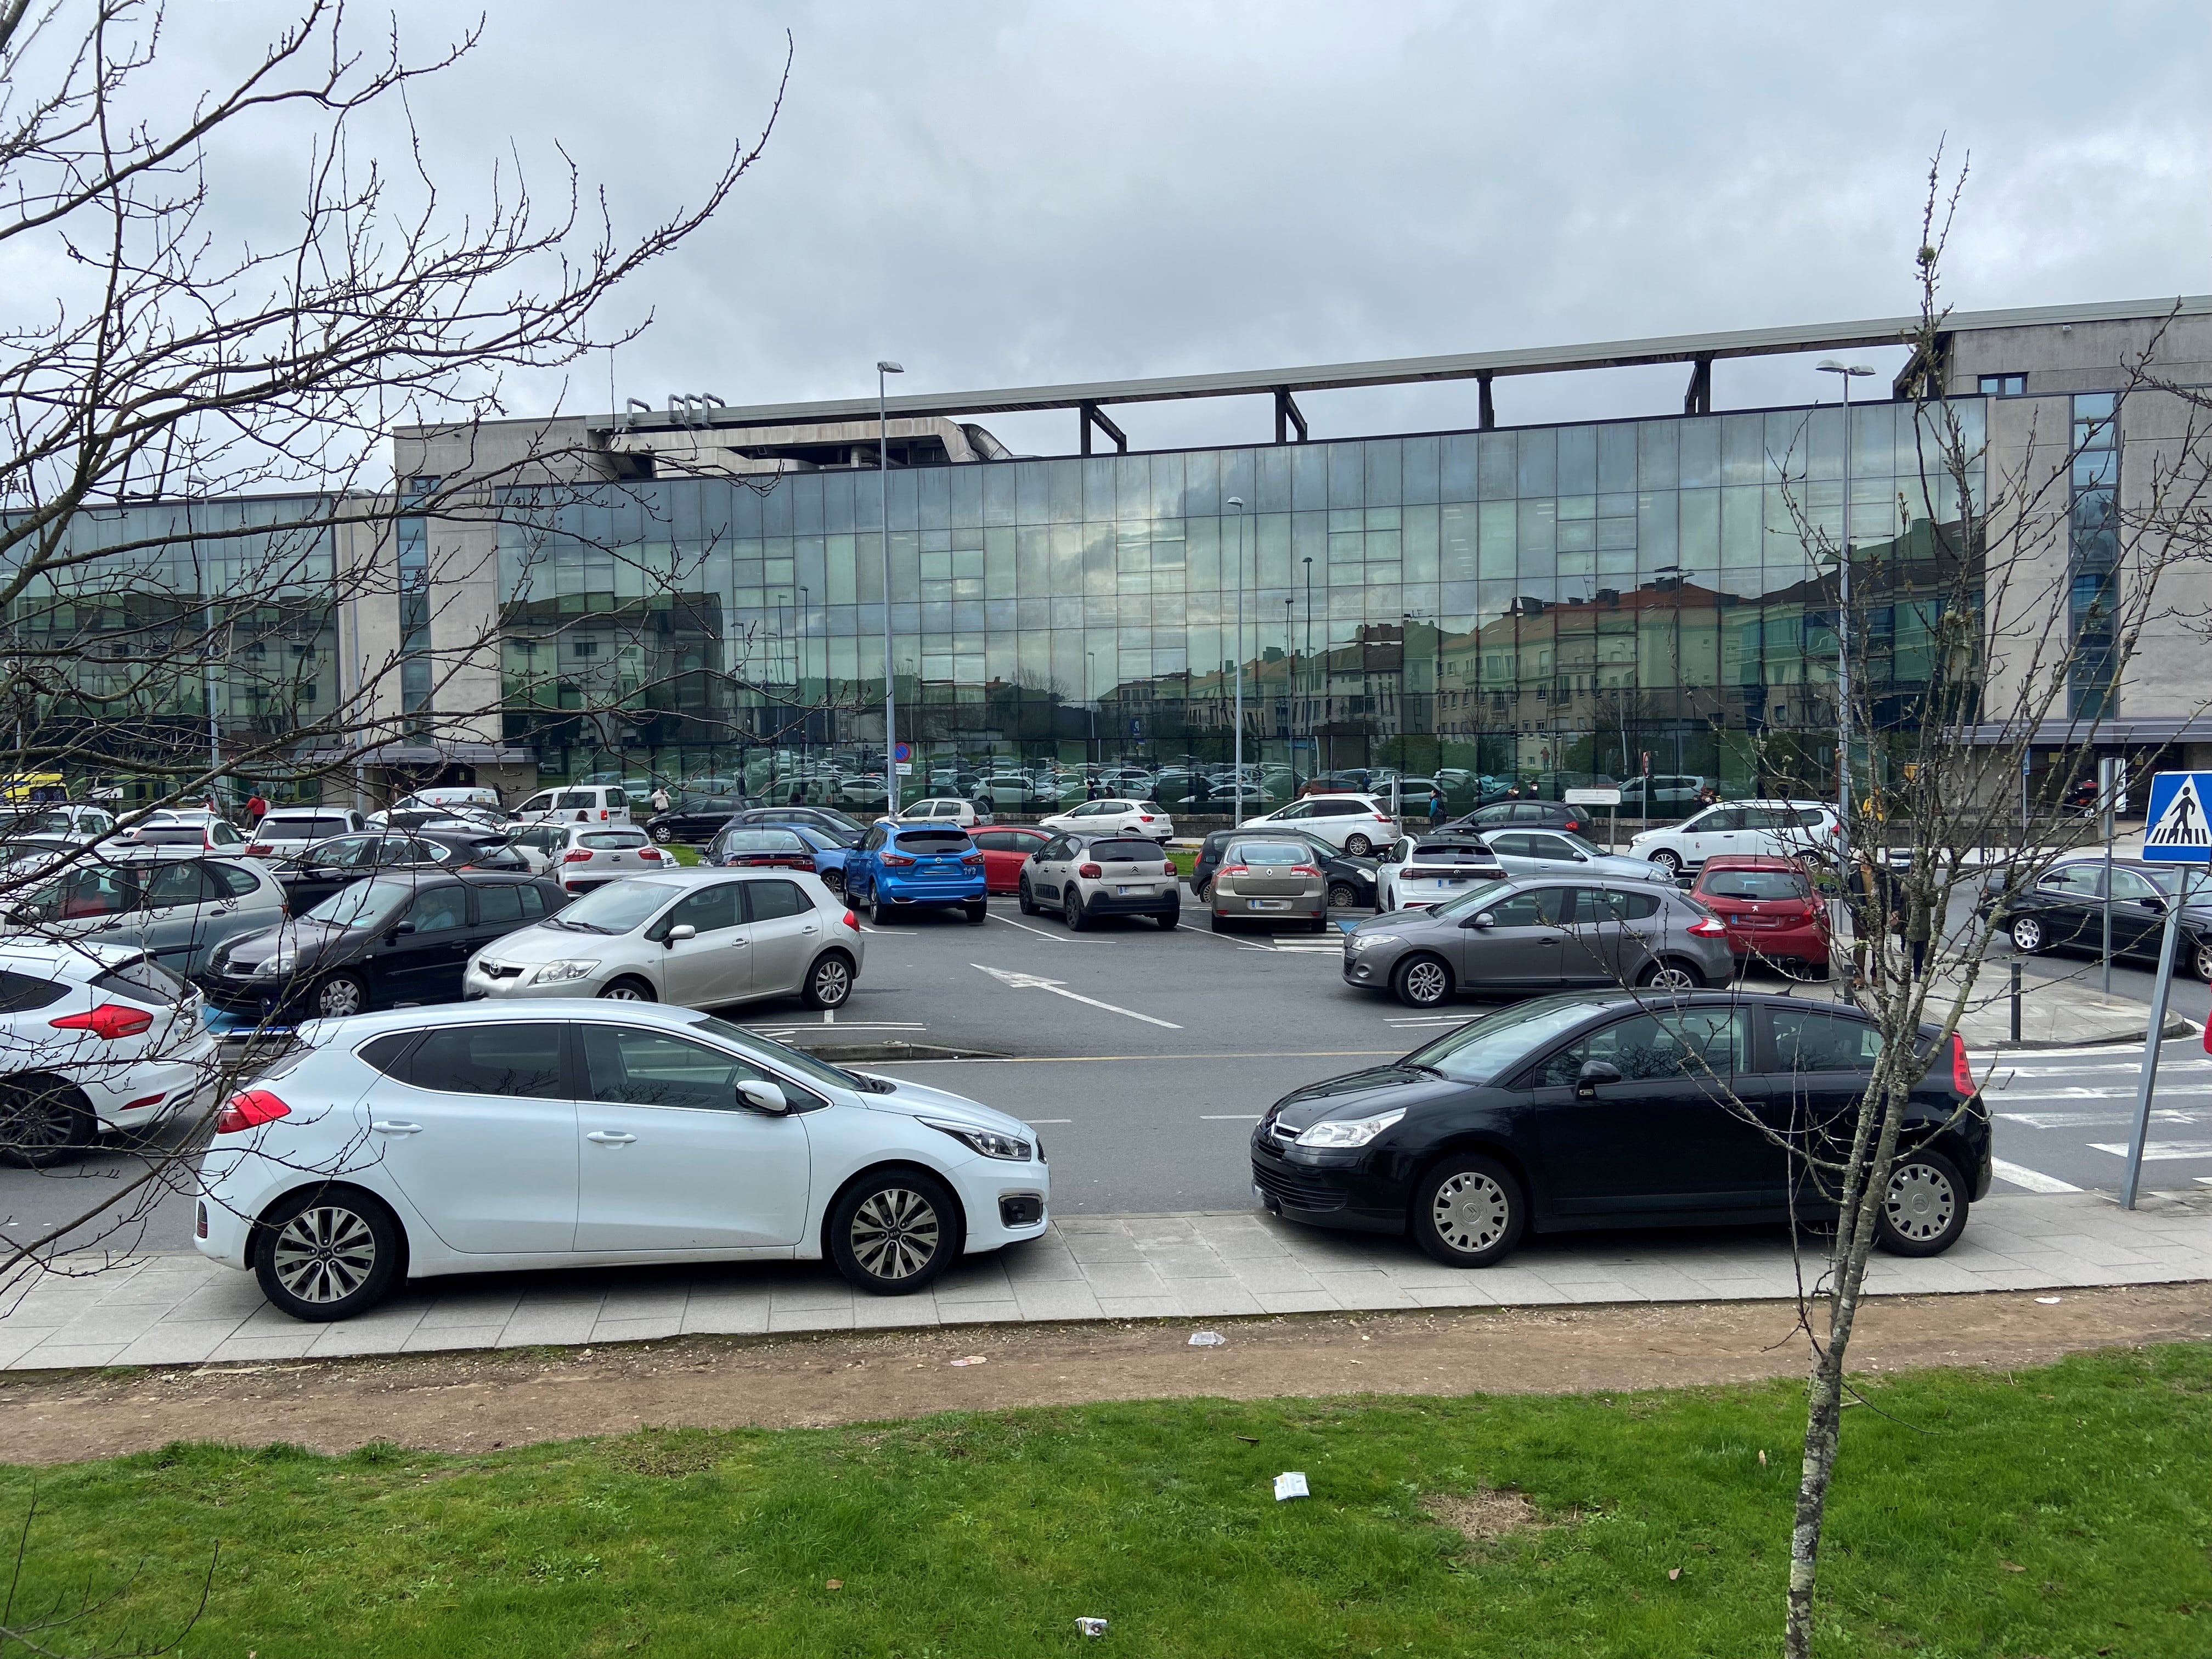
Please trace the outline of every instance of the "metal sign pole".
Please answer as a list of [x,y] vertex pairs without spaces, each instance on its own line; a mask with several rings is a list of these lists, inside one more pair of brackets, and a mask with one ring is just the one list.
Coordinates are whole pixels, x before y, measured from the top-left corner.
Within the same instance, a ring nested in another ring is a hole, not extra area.
[[2112,882],[2116,802],[2119,761],[2109,757],[2099,760],[2099,805],[2101,832],[2104,843],[2104,870],[2102,909],[2102,994],[2109,997],[2112,990]]
[[2120,1198],[2122,1207],[2131,1210],[2136,1207],[2151,1105],[2183,913],[2188,902],[2193,871],[2184,868],[2179,893],[2167,911],[2157,978],[2152,998],[2134,1119]]

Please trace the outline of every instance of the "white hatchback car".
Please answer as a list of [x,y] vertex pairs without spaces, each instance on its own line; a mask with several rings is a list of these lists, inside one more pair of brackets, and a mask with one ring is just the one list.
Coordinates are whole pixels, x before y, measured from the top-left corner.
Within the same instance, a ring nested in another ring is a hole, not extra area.
[[1482,837],[1445,832],[1400,838],[1380,856],[1376,872],[1377,915],[1404,908],[1425,908],[1455,896],[1480,881],[1503,879],[1507,873]]
[[995,821],[988,805],[980,805],[973,800],[954,797],[933,797],[902,806],[898,815],[901,821],[931,820],[954,823],[966,828],[990,824]]
[[676,867],[673,855],[656,847],[643,829],[575,824],[569,826],[561,847],[548,853],[552,861],[550,872],[561,883],[564,890],[573,896],[639,873],[649,873]]
[[1841,828],[1834,806],[1816,801],[1760,799],[1715,805],[1669,828],[1646,830],[1630,837],[1630,854],[1661,866],[1669,876],[1699,868],[1709,857],[1723,854],[1809,858],[1832,864],[1838,856]]
[[1063,811],[1039,818],[1039,827],[1054,831],[1090,835],[1139,836],[1164,843],[1174,836],[1173,821],[1156,800],[1117,798],[1083,802]]
[[961,1256],[1036,1238],[1047,1224],[1048,1171],[1035,1131],[1018,1119],[928,1085],[844,1071],[707,1014],[635,1004],[530,1001],[371,1014],[303,1028],[303,1045],[230,1100],[217,1119],[194,1217],[196,1248],[229,1267],[254,1272],[271,1304],[300,1320],[342,1320],[368,1310],[409,1276],[547,1267],[829,1258],[855,1287],[885,1295],[921,1290]]
[[89,1146],[97,1134],[141,1128],[210,1102],[219,1078],[217,1039],[204,1029],[201,997],[183,981],[153,962],[143,950],[119,945],[14,940],[0,945],[0,1162],[40,1168]]
[[1317,794],[1289,803],[1270,812],[1246,818],[1241,827],[1249,829],[1278,824],[1294,826],[1354,856],[1364,856],[1399,838],[1401,827],[1380,797],[1359,794]]

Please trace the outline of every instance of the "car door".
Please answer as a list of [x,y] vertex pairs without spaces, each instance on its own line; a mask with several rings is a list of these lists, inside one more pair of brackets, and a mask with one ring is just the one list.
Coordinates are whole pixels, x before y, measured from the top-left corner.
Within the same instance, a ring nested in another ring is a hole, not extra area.
[[236,910],[236,902],[206,878],[199,860],[173,860],[156,865],[144,878],[140,935],[149,953],[162,966],[179,975],[188,975],[204,964],[215,928]]
[[565,1252],[573,1245],[577,1214],[579,1154],[577,1108],[563,1066],[565,1020],[476,1022],[376,1038],[362,1053],[386,1074],[360,1103],[367,1147],[439,1238],[458,1252],[491,1255]]
[[[1553,1206],[1563,1218],[1738,1211],[1780,1204],[1788,1165],[1784,1154],[1768,1139],[1760,1115],[1765,1079],[1756,1070],[1751,1009],[1720,1006],[1639,1012],[1607,1025],[1554,1053],[1533,1073],[1530,1097]],[[1613,1067],[1620,1080],[1583,1085],[1582,1068],[1594,1060]]]
[[468,889],[461,881],[449,879],[416,889],[406,911],[396,920],[369,958],[381,986],[381,1000],[392,1005],[420,1005],[457,1000],[460,996],[466,962],[472,948]]
[[[2155,958],[2161,951],[2166,899],[2141,872],[2117,866],[2109,872],[2114,953]],[[2090,941],[2102,947],[2102,912],[2091,923],[2094,929]]]
[[794,995],[800,988],[822,937],[823,913],[815,908],[806,890],[790,879],[770,878],[743,883],[752,966],[752,996]]
[[1075,842],[1073,836],[1063,834],[1052,838],[1036,854],[1028,870],[1032,897],[1041,902],[1058,900],[1071,861]]
[[1578,886],[1571,890],[1571,900],[1565,913],[1571,917],[1562,950],[1562,980],[1569,988],[1613,987],[1634,981],[1624,976],[1624,923],[1617,904],[1626,895],[1615,895],[1601,887]]
[[527,822],[535,822],[551,812],[556,792],[547,791],[532,796],[517,809],[517,817]]
[[[1559,885],[1523,890],[1509,895],[1473,915],[1462,917],[1455,936],[1462,956],[1456,977],[1462,988],[1557,989],[1565,980],[1565,951],[1575,889]],[[1489,926],[1478,925],[1477,916],[1488,916]]]
[[878,868],[878,853],[887,839],[888,831],[881,826],[873,826],[867,831],[847,860],[846,882],[848,892],[862,898],[872,896]]
[[[732,879],[707,883],[688,892],[647,930],[647,938],[659,941],[664,950],[659,975],[665,1001],[703,1009],[743,1000],[754,994],[755,976],[751,935],[744,911],[741,880]],[[670,940],[669,933],[679,925],[693,927],[696,934],[689,939]]]
[[[1856,1111],[1883,1044],[1879,1027],[1836,1011],[1808,1006],[1771,1006],[1765,1010],[1771,1044],[1769,1079],[1763,1114],[1771,1132],[1790,1146],[1812,1152],[1815,1158],[1839,1162],[1848,1153],[1856,1125]],[[1834,1177],[1823,1181],[1812,1164],[1793,1158],[1803,1197],[1834,1201]]]
[[1716,806],[1686,822],[1678,833],[1678,848],[1686,863],[1697,866],[1710,857],[1741,850],[1745,811],[1741,806]]
[[[677,1251],[786,1246],[798,1243],[808,1211],[811,1166],[804,1109],[826,1103],[745,1060],[681,1036],[647,1028],[580,1021],[574,1030],[586,1091],[579,1115],[580,1196],[575,1246],[584,1251]],[[742,1103],[736,1087],[742,1081],[775,1082],[799,1110],[778,1115]]]
[[2076,945],[2101,937],[2102,872],[2101,864],[2085,860],[2051,869],[2039,878],[2033,890],[2034,903],[2019,908],[2033,914],[2043,925],[2047,945]]

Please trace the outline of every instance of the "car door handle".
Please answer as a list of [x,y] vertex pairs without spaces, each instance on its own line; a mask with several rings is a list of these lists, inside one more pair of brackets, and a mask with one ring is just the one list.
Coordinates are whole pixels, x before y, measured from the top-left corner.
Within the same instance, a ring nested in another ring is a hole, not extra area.
[[413,1122],[387,1120],[373,1121],[371,1127],[375,1133],[390,1135],[410,1135],[421,1133],[422,1126]]
[[635,1135],[621,1132],[595,1131],[588,1133],[586,1138],[593,1143],[608,1146],[617,1146],[629,1144],[636,1140]]

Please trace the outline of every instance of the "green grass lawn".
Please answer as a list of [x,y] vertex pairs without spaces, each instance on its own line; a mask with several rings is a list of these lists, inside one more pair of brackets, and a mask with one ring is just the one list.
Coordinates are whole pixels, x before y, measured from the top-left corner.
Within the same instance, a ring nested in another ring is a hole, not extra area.
[[[183,1446],[97,1464],[0,1471],[0,1514],[12,1528],[37,1489],[28,1582],[33,1601],[90,1587],[121,1592],[100,1630],[151,1635],[193,1602],[211,1545],[222,1547],[207,1612],[184,1651],[198,1655],[753,1655],[989,1656],[1073,1651],[1166,1655],[1736,1656],[1777,1650],[1799,1392],[1779,1385],[1615,1396],[1140,1403],[938,1418],[888,1427],[785,1431],[661,1431],[454,1457],[374,1449],[343,1457]],[[2179,1656],[2212,1652],[2212,1347],[2092,1356],[2014,1376],[1923,1372],[1866,1386],[1868,1404],[1851,1409],[1825,1568],[1826,1655]],[[1479,1545],[1430,1519],[1425,1499],[1518,1487],[1547,1525]],[[1304,1469],[1315,1496],[1277,1504],[1270,1477]],[[1079,1614],[1114,1621],[1096,1649],[1075,1633]]]

